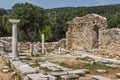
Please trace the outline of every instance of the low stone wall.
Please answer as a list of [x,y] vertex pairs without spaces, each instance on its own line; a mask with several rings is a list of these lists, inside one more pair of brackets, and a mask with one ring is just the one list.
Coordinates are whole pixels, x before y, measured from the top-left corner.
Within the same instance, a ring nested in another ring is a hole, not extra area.
[[30,42],[18,42],[18,49],[21,50],[29,50],[30,48]]
[[0,44],[3,46],[4,50],[4,51],[9,52],[11,52],[12,48],[12,43],[11,45],[12,39],[12,37],[0,37]]
[[[46,42],[45,45],[45,52],[50,52],[54,50],[60,48],[58,47],[63,48],[67,47],[66,46],[66,39],[62,39],[56,42]],[[33,43],[33,54],[36,54],[41,53],[42,49],[41,43],[40,42],[37,42]]]
[[[0,37],[0,50],[3,49],[1,50],[5,49],[3,50],[7,52],[12,52],[12,37]],[[31,43],[27,42],[18,42],[18,50],[21,51],[19,50],[29,49],[29,44]]]
[[[24,52],[25,50],[28,51],[30,50],[30,44],[33,44],[33,53],[36,54],[41,53],[41,47],[42,49],[41,42],[32,42],[34,43],[28,42],[18,42],[18,51],[20,52]],[[7,52],[12,52],[12,37],[0,37],[0,50]],[[49,52],[50,51],[55,50],[53,49],[58,49],[59,47],[64,48],[66,47],[66,39],[62,39],[56,42],[46,42],[45,45],[45,50]]]
[[60,47],[61,48],[65,48],[66,46],[66,38],[65,40],[64,38],[56,42],[51,42],[45,43],[45,48],[48,49],[52,49],[50,50],[57,49]]

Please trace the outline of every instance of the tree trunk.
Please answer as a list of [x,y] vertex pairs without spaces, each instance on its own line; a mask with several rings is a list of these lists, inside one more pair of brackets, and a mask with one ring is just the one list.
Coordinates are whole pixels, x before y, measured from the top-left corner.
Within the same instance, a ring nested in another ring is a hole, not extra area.
[[25,35],[25,39],[28,41],[30,41],[30,37],[29,36],[27,27],[23,27],[25,28],[23,29],[25,34],[23,35]]
[[39,29],[36,28],[36,39],[38,39],[38,41],[41,41],[40,32],[39,34]]

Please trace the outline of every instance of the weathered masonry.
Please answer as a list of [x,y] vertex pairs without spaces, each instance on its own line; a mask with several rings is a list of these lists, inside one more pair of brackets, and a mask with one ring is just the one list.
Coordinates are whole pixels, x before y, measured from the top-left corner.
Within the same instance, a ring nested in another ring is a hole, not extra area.
[[107,29],[107,20],[106,18],[96,14],[88,14],[88,15],[81,17],[76,17],[71,21],[69,23],[68,31],[66,33],[66,48],[69,50],[80,50],[85,51],[93,49],[97,49],[99,52],[100,53],[105,53],[111,55],[111,54],[115,54],[114,57],[117,53],[117,56],[120,52],[120,30],[119,28]]
[[88,15],[81,17],[76,17],[71,21],[69,22],[69,26],[68,30],[66,34],[66,41],[67,49],[74,50],[89,50],[95,48],[97,48],[99,45],[99,40],[101,36],[102,30],[106,29],[107,25],[107,19],[104,17],[100,16],[96,14],[88,14]]

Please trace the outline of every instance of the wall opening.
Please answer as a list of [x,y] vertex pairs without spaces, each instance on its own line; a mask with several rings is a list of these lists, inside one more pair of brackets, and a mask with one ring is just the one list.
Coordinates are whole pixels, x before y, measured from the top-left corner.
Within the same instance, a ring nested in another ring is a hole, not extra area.
[[99,28],[96,24],[93,29],[95,33],[95,35],[93,43],[93,48],[98,48],[99,46]]

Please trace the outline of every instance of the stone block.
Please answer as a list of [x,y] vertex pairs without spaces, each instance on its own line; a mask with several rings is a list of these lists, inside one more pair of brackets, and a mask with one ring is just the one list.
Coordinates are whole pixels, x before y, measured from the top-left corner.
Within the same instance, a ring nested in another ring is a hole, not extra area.
[[47,68],[53,71],[60,71],[60,69],[54,66],[48,66]]
[[0,50],[0,54],[3,56],[8,54],[6,52],[2,50],[1,52]]
[[67,75],[69,73],[67,72],[48,72],[48,74],[54,76],[58,77],[63,75]]
[[101,73],[106,73],[106,70],[101,69],[97,69],[96,72]]
[[71,70],[66,72],[69,74],[76,74],[82,76],[86,73],[85,71],[81,70],[77,69],[79,70]]
[[9,69],[9,66],[3,66],[3,69]]
[[79,75],[69,74],[67,75],[60,76],[61,80],[79,80]]
[[43,62],[45,63],[40,63],[41,68],[42,67],[46,67],[51,70],[54,71],[59,71],[62,70],[64,71],[71,70],[67,68],[59,65],[60,64],[56,64],[49,62]]
[[13,71],[10,75],[12,76],[16,74],[15,70],[14,73]]
[[20,61],[12,61],[11,63],[11,67],[17,69],[19,66],[24,65],[28,65]]
[[48,79],[49,80],[57,80],[57,78],[51,75],[47,75]]
[[31,58],[29,57],[24,56],[20,56],[19,59],[22,60],[31,60]]
[[20,73],[24,76],[28,74],[33,74],[38,72],[33,68],[28,65],[22,65],[17,68]]
[[116,73],[116,77],[119,78],[120,78],[120,73]]
[[41,73],[37,74],[28,74],[27,77],[28,75],[28,80],[48,80],[46,75],[45,75]]
[[120,65],[112,64],[106,64],[104,65],[114,68],[116,68],[120,67]]
[[41,73],[45,74],[47,72],[42,69],[39,69],[39,67],[36,68],[33,68],[38,72],[36,73]]
[[95,63],[95,61],[90,61],[89,63],[90,65],[94,65]]
[[88,69],[79,69],[85,71],[85,73],[89,73],[91,71]]
[[9,72],[10,69],[2,69],[2,72],[5,73]]
[[112,80],[110,79],[102,76],[96,75],[92,76],[93,79],[100,80]]

